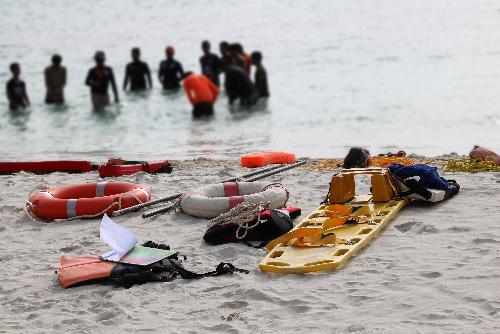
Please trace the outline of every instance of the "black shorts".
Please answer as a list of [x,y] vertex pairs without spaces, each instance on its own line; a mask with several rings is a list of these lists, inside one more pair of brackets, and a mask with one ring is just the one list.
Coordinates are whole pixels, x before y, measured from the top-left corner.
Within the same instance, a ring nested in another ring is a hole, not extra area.
[[206,102],[200,102],[202,103],[195,104],[193,107],[192,114],[193,112],[193,117],[199,117],[213,115],[214,111],[213,108],[213,104]]

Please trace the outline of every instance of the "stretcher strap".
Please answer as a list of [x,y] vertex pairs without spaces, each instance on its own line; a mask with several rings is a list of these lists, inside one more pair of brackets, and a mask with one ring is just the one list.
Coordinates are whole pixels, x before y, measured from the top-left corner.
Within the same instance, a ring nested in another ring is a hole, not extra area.
[[324,230],[324,227],[305,227],[293,230],[273,240],[266,245],[266,248],[269,250],[273,249],[276,245],[281,244],[285,244],[298,247],[316,247],[328,245],[334,245],[339,242],[344,240],[338,239],[331,229]]

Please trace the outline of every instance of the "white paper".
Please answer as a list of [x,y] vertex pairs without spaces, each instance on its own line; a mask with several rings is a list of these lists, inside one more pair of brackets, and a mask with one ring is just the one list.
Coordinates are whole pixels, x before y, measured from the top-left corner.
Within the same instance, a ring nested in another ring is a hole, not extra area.
[[113,249],[99,257],[104,260],[114,261],[118,261],[126,254],[136,245],[138,241],[136,237],[132,232],[121,226],[115,223],[105,214],[104,215],[101,222],[100,231],[100,239]]

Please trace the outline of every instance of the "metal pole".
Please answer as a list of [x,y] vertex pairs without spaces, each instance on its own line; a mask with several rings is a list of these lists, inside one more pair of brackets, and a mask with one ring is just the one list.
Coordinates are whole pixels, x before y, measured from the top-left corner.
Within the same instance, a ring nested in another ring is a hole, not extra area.
[[169,204],[169,205],[162,207],[161,208],[149,211],[142,214],[142,218],[144,219],[148,218],[168,212],[174,208],[175,204]]
[[117,210],[113,212],[113,216],[118,216],[142,209],[148,207],[165,202],[176,199],[182,195],[182,193],[177,193],[179,194],[172,195],[164,198],[160,198],[155,200],[139,204],[132,206],[119,210]]
[[[135,211],[158,204],[176,199],[180,197],[182,193],[177,194],[173,195],[163,198],[161,198],[143,203],[119,210],[114,211],[112,215],[114,216],[118,216]],[[246,178],[250,177],[275,170],[283,167],[283,165],[275,165],[268,167],[251,172],[238,177],[235,177],[222,181],[223,183],[228,182],[233,182],[241,178]]]
[[[289,170],[303,165],[307,163],[307,161],[300,161],[298,162],[284,167],[281,165],[280,167],[263,174],[261,174],[249,179],[246,179],[245,182],[252,182],[270,176]],[[170,204],[166,206],[143,213],[142,218],[147,218],[152,217],[164,213],[168,212],[174,208],[175,204]],[[232,182],[231,180],[227,182]]]
[[262,179],[266,177],[270,176],[289,170],[303,165],[307,163],[307,161],[303,160],[304,161],[300,161],[293,164],[287,165],[276,170],[270,171],[266,173],[262,174],[260,174],[252,178],[246,179],[245,182],[251,182]]

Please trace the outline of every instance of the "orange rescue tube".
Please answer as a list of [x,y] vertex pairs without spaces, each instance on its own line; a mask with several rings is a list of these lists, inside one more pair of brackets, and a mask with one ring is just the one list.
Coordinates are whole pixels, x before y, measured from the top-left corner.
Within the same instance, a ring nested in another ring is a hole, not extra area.
[[146,202],[150,200],[150,194],[148,189],[143,185],[124,182],[100,182],[92,183],[78,184],[46,189],[38,192],[31,196],[27,204],[27,211],[31,214],[48,219],[61,219],[99,217],[106,213],[110,215],[116,210],[126,208],[137,204]]
[[270,164],[290,164],[295,162],[296,160],[295,154],[286,152],[256,152],[241,156],[240,158],[242,167],[246,167],[250,168],[261,167]]

